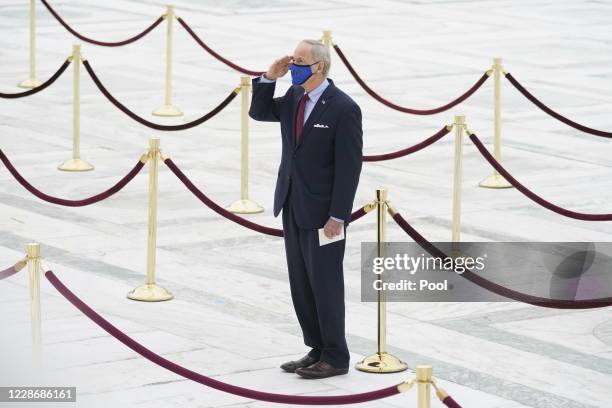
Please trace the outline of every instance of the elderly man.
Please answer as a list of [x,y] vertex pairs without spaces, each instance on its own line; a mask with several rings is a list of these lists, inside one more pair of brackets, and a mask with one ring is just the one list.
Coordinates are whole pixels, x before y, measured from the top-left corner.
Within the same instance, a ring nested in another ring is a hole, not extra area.
[[[345,239],[337,240],[328,243],[320,242],[318,230],[322,228],[327,239],[346,232],[362,166],[362,119],[360,107],[327,77],[330,67],[330,52],[320,41],[304,40],[299,43],[292,56],[286,56],[276,60],[262,76],[253,79],[253,90],[250,117],[259,121],[281,122],[282,156],[277,178],[274,201],[274,215],[278,216],[281,210],[291,295],[297,317],[302,330],[305,345],[311,349],[303,358],[280,365],[283,370],[296,373],[305,378],[324,378],[348,373],[349,353],[345,337],[345,318],[343,264]],[[276,79],[285,75],[290,69],[292,85],[282,97],[274,97]]]

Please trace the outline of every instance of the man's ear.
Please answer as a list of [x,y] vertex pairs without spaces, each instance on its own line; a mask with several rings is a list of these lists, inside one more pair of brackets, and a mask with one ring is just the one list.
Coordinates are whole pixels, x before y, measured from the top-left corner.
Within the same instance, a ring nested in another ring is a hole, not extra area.
[[320,73],[322,74],[324,69],[325,63],[324,61],[320,61],[318,65],[317,66],[317,71],[315,72]]

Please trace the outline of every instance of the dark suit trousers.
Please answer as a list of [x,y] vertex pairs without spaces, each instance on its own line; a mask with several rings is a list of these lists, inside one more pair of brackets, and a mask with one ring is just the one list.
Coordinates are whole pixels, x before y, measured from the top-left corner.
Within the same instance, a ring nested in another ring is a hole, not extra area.
[[291,294],[296,314],[303,333],[304,343],[313,349],[308,354],[327,362],[335,367],[344,368],[349,367],[349,354],[345,336],[345,314],[343,268],[343,260],[345,249],[345,239],[319,247],[318,230],[302,229],[297,226],[291,204],[291,185],[288,196],[283,208],[282,220]]

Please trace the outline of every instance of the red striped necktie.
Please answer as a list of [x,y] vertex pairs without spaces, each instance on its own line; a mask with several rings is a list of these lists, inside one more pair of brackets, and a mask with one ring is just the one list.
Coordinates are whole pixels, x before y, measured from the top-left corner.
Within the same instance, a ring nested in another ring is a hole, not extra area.
[[305,93],[299,102],[297,110],[295,127],[296,141],[296,146],[300,141],[304,123],[304,118],[305,106],[306,102],[309,98],[307,93]]

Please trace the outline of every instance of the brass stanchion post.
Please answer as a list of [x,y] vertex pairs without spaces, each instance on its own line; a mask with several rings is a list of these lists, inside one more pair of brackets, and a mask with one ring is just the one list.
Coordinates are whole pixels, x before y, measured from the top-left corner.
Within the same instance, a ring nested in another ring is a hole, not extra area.
[[[497,161],[501,163],[501,77],[503,73],[502,58],[494,58],[494,63],[491,70],[494,77],[494,156]],[[492,175],[488,177],[479,183],[480,187],[497,189],[502,188],[510,188],[513,186],[506,180],[495,170]]]
[[157,221],[157,201],[158,179],[158,164],[161,153],[159,147],[160,142],[159,138],[150,138],[149,159],[150,163],[149,182],[149,200],[148,223],[147,269],[147,277],[145,285],[140,286],[134,289],[127,294],[128,299],[143,301],[164,301],[172,299],[173,295],[163,287],[159,286],[155,283],[156,251]]
[[327,48],[330,53],[330,60],[331,58],[331,49],[333,45],[332,36],[332,31],[330,30],[324,30],[323,32],[322,41]]
[[41,81],[37,80],[35,73],[35,58],[36,50],[35,46],[36,44],[35,29],[36,25],[35,20],[36,15],[35,12],[35,4],[36,0],[30,0],[30,5],[29,16],[30,20],[29,39],[29,74],[28,78],[17,85],[22,88],[32,89],[41,85]]
[[418,408],[430,408],[431,396],[432,372],[432,367],[428,365],[418,365],[416,368],[416,377],[418,396]]
[[455,152],[454,175],[453,197],[452,208],[452,242],[460,242],[460,229],[461,207],[462,172],[462,139],[465,123],[465,116],[461,115],[457,115],[454,122],[455,132]]
[[[371,373],[390,373],[403,371],[407,369],[407,364],[387,352],[386,331],[387,326],[386,321],[386,294],[382,289],[377,292],[378,299],[377,306],[378,315],[377,352],[372,355],[367,357],[355,366],[358,370]],[[388,209],[387,200],[387,189],[376,189],[376,196],[377,220],[377,256],[383,258],[386,256],[386,214]],[[378,278],[382,279],[385,277],[381,274]]]
[[324,30],[323,32],[322,41],[329,51],[332,45],[332,31],[330,30]]
[[73,69],[73,140],[72,159],[67,160],[58,167],[59,170],[70,172],[77,172],[90,171],[94,169],[92,165],[86,161],[80,158],[80,78],[81,50],[80,44],[74,44],[71,58]]
[[168,3],[167,7],[166,18],[167,29],[166,48],[166,69],[165,88],[164,105],[151,113],[156,116],[172,117],[181,116],[183,115],[182,111],[177,107],[172,105],[172,89],[173,47],[173,28],[175,16],[175,12],[174,5]]
[[31,315],[32,347],[34,364],[40,365],[41,359],[41,350],[42,344],[41,337],[40,280],[40,245],[37,243],[29,243],[27,246],[27,262],[29,274],[30,295]]
[[248,186],[249,162],[249,118],[248,114],[249,106],[249,102],[251,91],[251,79],[247,76],[242,76],[240,88],[241,96],[241,199],[232,203],[227,209],[234,213],[247,214],[260,213],[265,210],[257,203],[249,199]]

